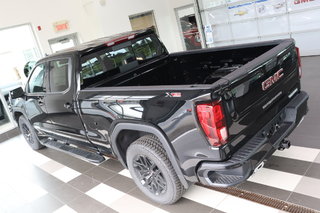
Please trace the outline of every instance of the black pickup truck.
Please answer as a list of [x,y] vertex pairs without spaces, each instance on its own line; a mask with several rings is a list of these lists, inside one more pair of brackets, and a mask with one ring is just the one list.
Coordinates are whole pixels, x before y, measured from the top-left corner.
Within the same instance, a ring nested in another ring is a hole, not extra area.
[[307,103],[308,95],[300,89],[301,72],[299,50],[292,39],[237,45],[182,52],[170,54],[152,31],[144,30],[120,34],[96,40],[46,57],[37,62],[28,79],[25,90],[18,88],[10,92],[12,112],[26,140],[33,149],[48,147],[66,152],[96,163],[102,162],[105,156],[112,156],[120,161],[130,172],[136,184],[147,196],[159,203],[169,204],[177,201],[191,184],[197,182],[208,185],[226,187],[243,182],[258,168],[262,167],[264,162],[276,150],[290,147],[290,143],[286,138],[300,122],[308,110]]

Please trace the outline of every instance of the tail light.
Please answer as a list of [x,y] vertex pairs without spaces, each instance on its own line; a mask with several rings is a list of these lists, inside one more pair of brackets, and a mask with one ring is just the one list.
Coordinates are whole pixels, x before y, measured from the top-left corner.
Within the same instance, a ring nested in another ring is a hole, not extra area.
[[296,47],[296,49],[298,60],[299,72],[299,76],[301,79],[302,76],[301,59],[300,51],[298,47]]
[[199,122],[210,144],[215,147],[219,147],[222,145],[226,144],[228,136],[227,128],[226,125],[225,118],[221,104],[222,103],[218,103],[214,104],[210,103],[211,104],[201,104],[197,105],[196,109]]

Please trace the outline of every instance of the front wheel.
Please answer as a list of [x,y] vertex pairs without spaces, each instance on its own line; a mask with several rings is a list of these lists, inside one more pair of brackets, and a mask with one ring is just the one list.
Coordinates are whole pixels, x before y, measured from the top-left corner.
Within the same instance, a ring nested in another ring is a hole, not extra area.
[[35,130],[28,120],[23,116],[20,116],[19,119],[19,125],[20,131],[23,135],[25,139],[30,146],[33,150],[38,150],[44,147],[39,141],[38,137]]
[[127,165],[132,177],[136,184],[143,193],[150,198],[155,201],[162,204],[170,204],[174,203],[181,197],[185,190],[172,166],[171,162],[167,156],[165,151],[160,142],[155,136],[151,135],[147,135],[140,138],[130,145],[127,151]]

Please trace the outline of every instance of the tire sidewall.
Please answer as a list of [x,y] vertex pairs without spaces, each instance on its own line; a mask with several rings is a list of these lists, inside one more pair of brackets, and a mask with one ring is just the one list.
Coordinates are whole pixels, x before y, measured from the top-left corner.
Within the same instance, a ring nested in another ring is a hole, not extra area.
[[19,125],[20,132],[22,133],[24,137],[25,137],[23,133],[22,126],[25,125],[27,126],[31,134],[32,139],[33,143],[30,143],[30,142],[26,140],[30,147],[35,150],[38,150],[44,147],[42,146],[44,145],[40,144],[37,134],[35,130],[28,120],[23,116],[20,116],[18,121]]
[[[166,165],[161,158],[155,151],[141,144],[137,144],[133,143],[128,149],[127,156],[127,162],[128,168],[133,179],[136,184],[141,191],[147,196],[153,200],[159,203],[163,204],[167,204],[172,203],[172,202],[176,196],[176,190],[175,192],[176,187],[174,182],[174,178],[170,172]],[[145,187],[141,184],[133,166],[133,164],[134,160],[137,155],[144,155],[146,156],[155,163],[160,170],[165,180],[167,185],[166,188],[166,192],[160,195],[156,195],[151,192]]]

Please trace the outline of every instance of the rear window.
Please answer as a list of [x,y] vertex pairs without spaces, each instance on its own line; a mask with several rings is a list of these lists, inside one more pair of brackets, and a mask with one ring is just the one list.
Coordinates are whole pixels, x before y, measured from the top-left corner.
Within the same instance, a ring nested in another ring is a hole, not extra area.
[[156,37],[152,35],[123,43],[116,45],[112,47],[107,47],[101,51],[95,52],[86,56],[81,59],[81,87],[82,89],[90,86],[98,82],[115,76],[129,71],[139,66],[139,64],[146,62],[148,60],[158,56],[164,53],[164,49],[159,41]]

